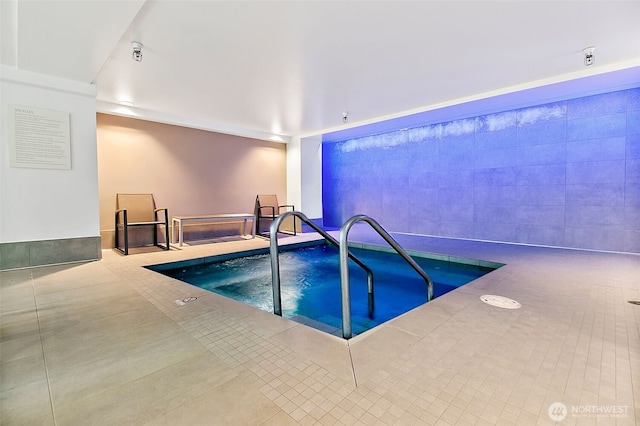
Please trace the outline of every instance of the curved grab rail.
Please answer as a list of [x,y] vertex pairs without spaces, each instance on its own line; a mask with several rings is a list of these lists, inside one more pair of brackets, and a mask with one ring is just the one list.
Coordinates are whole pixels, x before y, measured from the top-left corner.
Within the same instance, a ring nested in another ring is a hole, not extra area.
[[348,233],[352,226],[357,222],[362,221],[366,222],[406,261],[425,281],[427,285],[427,302],[433,299],[433,282],[427,274],[375,220],[365,215],[356,215],[347,220],[340,229],[340,265],[341,283],[342,305],[342,313],[343,317],[342,322],[343,336],[346,340],[352,337],[350,296],[349,291],[349,272],[347,266],[348,254]]
[[[294,216],[299,218],[312,228],[333,245],[340,248],[338,241],[310,220],[302,213],[298,211],[288,211],[278,216],[272,223],[270,227],[270,254],[272,277],[272,285],[274,308],[274,314],[282,316],[280,281],[279,256],[277,240],[277,232],[283,220],[289,216]],[[347,250],[344,258],[350,258],[366,272],[367,276],[369,299],[369,313],[372,314],[373,308],[373,273],[365,264]],[[340,249],[341,254],[343,249]]]

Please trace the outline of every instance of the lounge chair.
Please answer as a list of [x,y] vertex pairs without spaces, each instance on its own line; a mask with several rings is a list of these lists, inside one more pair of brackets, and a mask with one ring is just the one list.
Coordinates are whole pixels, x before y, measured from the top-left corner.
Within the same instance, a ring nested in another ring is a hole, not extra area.
[[[269,234],[271,223],[281,214],[287,211],[291,211],[295,210],[294,205],[279,205],[276,194],[268,194],[266,195],[257,195],[255,203],[255,214],[257,221],[257,229],[256,233],[264,236]],[[287,218],[280,228],[280,232],[296,235],[297,231],[296,221],[292,218]]]
[[[166,250],[170,250],[168,210],[165,208],[156,208],[155,202],[153,194],[116,194],[115,229],[115,249],[119,251],[125,255],[129,255],[129,232],[131,227],[153,227],[153,245],[160,247]],[[165,245],[158,244],[158,225],[164,225],[165,233]],[[124,249],[120,247],[120,243],[119,236],[121,230],[123,234]]]

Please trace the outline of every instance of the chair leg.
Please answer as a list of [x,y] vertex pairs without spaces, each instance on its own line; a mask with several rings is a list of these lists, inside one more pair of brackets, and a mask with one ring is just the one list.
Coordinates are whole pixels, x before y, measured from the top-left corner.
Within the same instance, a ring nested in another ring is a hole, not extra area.
[[121,211],[123,219],[122,230],[123,234],[124,250],[120,248],[119,229],[118,213],[116,213],[115,224],[115,246],[114,248],[125,255],[128,255],[128,225],[127,210]]
[[158,246],[157,228],[157,224],[154,224],[153,227],[153,244],[154,246]]
[[124,254],[126,255],[130,254],[128,252],[128,227],[126,221],[125,222],[123,228],[124,249]]
[[124,221],[123,225],[123,229],[124,249],[124,254],[128,256],[128,221],[127,212],[125,209],[123,212],[123,221]]
[[168,209],[164,209],[164,213],[165,239],[165,246],[163,247],[166,251],[170,250],[169,229],[168,213]]
[[119,230],[117,217],[118,213],[116,213],[115,226],[115,247],[118,251],[119,249],[119,239],[118,234],[119,236],[118,228]]

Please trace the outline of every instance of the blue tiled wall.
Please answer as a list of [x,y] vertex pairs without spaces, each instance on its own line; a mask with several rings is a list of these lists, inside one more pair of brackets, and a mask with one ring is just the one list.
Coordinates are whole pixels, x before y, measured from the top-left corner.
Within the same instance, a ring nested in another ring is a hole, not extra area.
[[442,236],[613,251],[640,252],[640,88],[636,88],[424,126],[418,128],[338,142],[323,144],[323,218],[325,226],[339,227],[353,214],[368,214],[390,231]]

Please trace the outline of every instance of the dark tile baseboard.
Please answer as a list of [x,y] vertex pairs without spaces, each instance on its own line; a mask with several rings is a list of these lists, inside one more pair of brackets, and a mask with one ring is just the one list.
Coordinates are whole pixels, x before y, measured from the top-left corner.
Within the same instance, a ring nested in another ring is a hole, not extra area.
[[101,237],[89,237],[49,240],[22,242],[4,243],[0,243],[0,270],[16,269],[47,265],[85,261],[97,260],[101,258]]

